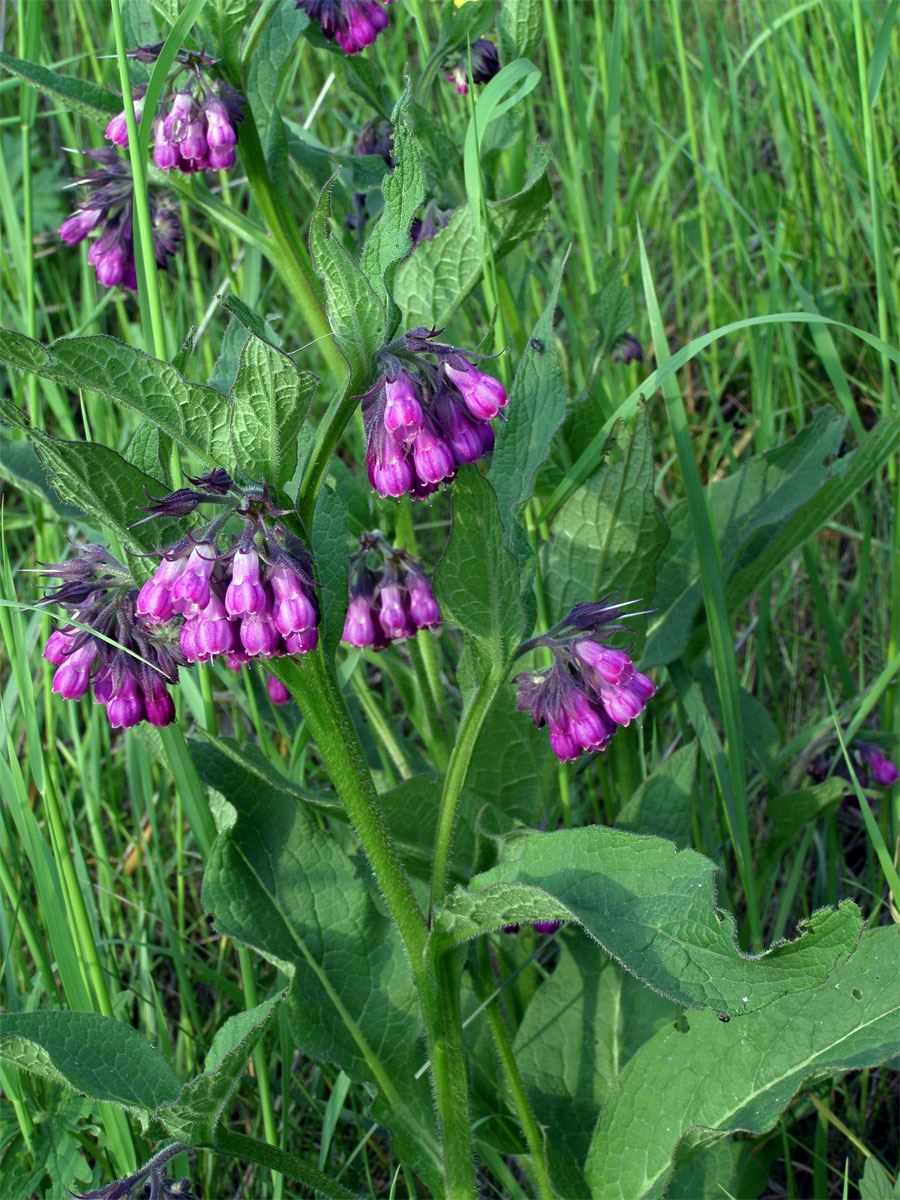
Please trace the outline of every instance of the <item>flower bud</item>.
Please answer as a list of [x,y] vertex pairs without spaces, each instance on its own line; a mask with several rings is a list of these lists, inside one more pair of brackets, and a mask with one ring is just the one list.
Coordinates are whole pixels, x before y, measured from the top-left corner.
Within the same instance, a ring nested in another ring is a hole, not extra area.
[[66,220],[60,227],[60,235],[63,240],[71,245],[79,243],[99,224],[103,217],[103,210],[98,208],[87,208],[78,211]]
[[251,547],[247,550],[239,549],[235,552],[232,562],[232,577],[225,594],[225,607],[229,616],[233,618],[262,612],[269,605],[265,590],[260,580],[259,557],[257,551]]
[[56,666],[60,666],[71,652],[78,633],[54,630],[48,639],[43,652],[43,657]]
[[162,678],[155,672],[149,672],[143,683],[143,701],[145,718],[151,724],[157,727],[163,727],[169,725],[175,718],[175,706],[172,698]]
[[290,692],[286,686],[274,676],[269,673],[266,680],[267,691],[271,702],[275,705],[282,705],[290,703],[292,697]]
[[85,645],[67,655],[63,663],[59,665],[53,677],[52,690],[65,699],[80,699],[88,690],[91,668],[98,651],[94,641],[88,641]]
[[199,542],[192,549],[183,570],[172,587],[172,603],[175,611],[184,614],[193,613],[208,606],[210,598],[210,581],[217,558],[215,547],[210,542]]
[[144,720],[145,711],[143,699],[139,691],[137,682],[134,676],[129,670],[125,670],[106,703],[107,716],[113,728],[130,728]]
[[373,615],[373,611],[369,600],[364,595],[359,595],[350,600],[346,616],[342,637],[342,642],[360,648],[373,647],[377,641]]
[[499,381],[475,368],[459,355],[454,355],[452,363],[448,361],[444,363],[444,371],[448,379],[456,386],[473,416],[482,421],[491,419],[496,416],[498,411],[508,403],[508,397],[505,389]]
[[609,684],[627,684],[634,674],[634,666],[628,654],[623,651],[610,648],[584,638],[575,643],[573,650],[578,659],[598,672],[602,679]]

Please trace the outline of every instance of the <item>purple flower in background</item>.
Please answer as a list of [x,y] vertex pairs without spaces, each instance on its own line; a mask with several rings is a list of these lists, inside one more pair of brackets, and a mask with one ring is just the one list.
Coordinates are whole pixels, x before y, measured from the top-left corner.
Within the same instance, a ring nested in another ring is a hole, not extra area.
[[875,785],[885,788],[893,786],[900,778],[900,771],[894,762],[882,754],[876,746],[869,744],[862,744],[860,750],[860,757],[867,767],[869,771],[871,782]]
[[[498,52],[495,44],[487,38],[478,38],[471,46],[470,52],[458,57],[446,76],[447,81],[454,84],[457,93],[463,95],[468,94],[470,83],[480,84],[490,81],[498,72],[500,68]],[[471,79],[468,71],[471,60]]]
[[270,699],[273,704],[278,706],[290,703],[292,697],[290,692],[286,686],[274,676],[268,673],[266,680],[267,691]]
[[[127,148],[128,144],[127,120],[124,109],[111,119],[106,128],[105,137],[119,147]],[[138,85],[133,92],[133,102],[135,117],[138,124],[141,120],[144,104],[146,89],[146,85]]]
[[[490,422],[509,401],[501,382],[475,367],[469,359],[485,357],[434,340],[438,331],[416,328],[379,354],[386,372],[373,389],[361,398],[367,441],[366,465],[371,484],[382,496],[395,498],[408,493],[414,500],[431,494],[443,481],[451,480],[461,464],[474,462],[494,447],[494,434]],[[435,356],[436,365],[425,356]]]
[[643,362],[643,349],[637,337],[629,332],[625,332],[618,340],[612,354],[612,361],[627,364],[633,361]]
[[[93,676],[94,703],[103,704],[113,728],[129,728],[145,719],[158,726],[169,724],[176,714],[167,686],[177,681],[179,665],[186,661],[179,648],[171,646],[136,610],[138,593],[126,568],[99,546],[88,546],[69,561],[46,568],[44,573],[64,580],[61,586],[46,595],[41,603],[66,607],[78,625],[50,634],[43,656],[56,665],[52,689],[65,699],[78,699],[87,694]],[[152,597],[154,610],[159,600]]]
[[416,559],[403,550],[391,546],[378,531],[364,533],[360,538],[360,549],[350,560],[349,583],[349,602],[342,638],[345,643],[360,648],[383,649],[392,642],[415,636],[417,630],[440,625],[441,616],[429,578]]
[[549,649],[553,657],[552,665],[544,670],[525,672],[517,677],[517,704],[520,711],[530,711],[537,726],[548,725],[552,750],[562,762],[576,759],[583,751],[604,750],[617,729],[638,718],[656,689],[650,678],[636,670],[630,656],[597,640],[601,633],[605,636],[627,628],[618,622],[628,606],[609,596],[599,602],[578,605],[552,630],[523,644],[520,654],[541,646]]
[[[112,147],[96,150],[82,150],[83,154],[99,164],[76,182],[84,191],[83,205],[60,226],[60,236],[69,245],[77,244],[96,231],[99,235],[88,251],[88,260],[96,270],[98,281],[105,287],[122,286],[130,290],[137,290],[133,232],[133,181],[128,163]],[[163,268],[180,245],[181,233],[174,202],[151,191],[148,195],[150,209],[154,254],[158,266]]]
[[296,0],[296,6],[307,12],[310,18],[318,23],[326,40],[335,40],[346,54],[352,55],[372,44],[389,23],[388,16],[379,0]]

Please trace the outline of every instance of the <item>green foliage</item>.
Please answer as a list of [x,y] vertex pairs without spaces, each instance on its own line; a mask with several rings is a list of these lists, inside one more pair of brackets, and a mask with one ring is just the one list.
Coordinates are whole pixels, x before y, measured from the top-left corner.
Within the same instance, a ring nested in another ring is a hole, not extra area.
[[62,75],[39,64],[23,60],[0,52],[0,66],[23,79],[43,94],[51,96],[76,113],[105,126],[111,117],[122,110],[122,98],[106,88],[68,75]]
[[615,818],[616,827],[635,833],[657,835],[671,841],[681,850],[691,845],[693,830],[693,794],[697,763],[697,742],[681,748],[660,764],[637,789]]
[[[293,5],[282,4],[276,7],[262,35],[251,59],[247,76],[246,97],[252,111],[270,175],[278,188],[285,188],[288,184],[288,143],[285,125],[277,104],[277,95],[280,80],[298,37],[309,21],[307,14]],[[253,14],[245,10],[244,19]]]
[[233,403],[231,417],[231,433],[235,458],[244,473],[255,482],[265,482],[280,490],[294,475],[298,458],[298,439],[317,381],[310,372],[299,371],[287,355],[252,335],[244,345],[233,389]]
[[743,956],[736,946],[733,918],[717,910],[713,885],[714,864],[692,850],[677,851],[669,842],[596,826],[521,837],[512,844],[510,859],[473,879],[468,890],[456,889],[435,921],[440,943],[453,944],[512,922],[560,919],[577,920],[606,951],[651,988],[688,1007],[706,1007],[721,1013],[744,1014],[762,1008],[789,992],[809,988],[826,979],[837,963],[852,953],[863,924],[857,906],[845,900],[837,910],[821,910],[802,923],[803,931],[795,941],[778,944],[756,959]]
[[498,25],[501,46],[506,58],[530,58],[538,47],[543,35],[543,24],[541,0],[505,0],[500,10]]
[[[674,1025],[658,1032],[637,1053],[621,1074],[619,1084],[600,1116],[584,1169],[593,1193],[624,1200],[643,1200],[662,1196],[673,1157],[681,1140],[695,1130],[703,1130],[708,1140],[737,1129],[760,1133],[771,1128],[796,1091],[812,1076],[880,1064],[900,1049],[897,1033],[899,985],[895,929],[883,928],[864,933],[856,953],[819,984],[783,997],[764,1010],[723,1023],[712,1013],[689,1014],[686,1029]],[[703,1079],[715,1078],[715,1086],[702,1086]],[[639,1140],[633,1136],[637,1126],[643,1131]]]

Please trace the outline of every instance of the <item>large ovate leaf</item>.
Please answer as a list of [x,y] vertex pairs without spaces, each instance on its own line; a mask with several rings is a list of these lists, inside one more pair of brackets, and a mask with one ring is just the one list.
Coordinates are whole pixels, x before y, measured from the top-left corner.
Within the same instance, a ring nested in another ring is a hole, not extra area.
[[389,1120],[425,1146],[436,1163],[427,1086],[414,1078],[423,1061],[422,1028],[412,976],[400,935],[369,885],[369,867],[351,860],[291,797],[264,786],[231,786],[226,778],[216,783],[234,809],[234,823],[219,834],[204,878],[203,898],[220,932],[256,949],[291,974],[290,1019],[297,1046],[308,1056],[337,1063],[351,1078],[375,1084],[391,1114]]
[[539,45],[543,35],[543,13],[541,0],[504,0],[498,16],[498,27],[501,45],[506,59],[523,58],[530,58]]
[[232,431],[235,458],[246,475],[258,482],[264,480],[275,488],[282,488],[292,477],[297,466],[299,434],[318,380],[310,372],[300,371],[284,353],[251,334],[244,347],[233,388]]
[[864,933],[855,954],[819,985],[782,997],[765,1010],[723,1023],[712,1013],[687,1014],[687,1028],[666,1027],[647,1042],[623,1070],[619,1084],[600,1116],[584,1170],[593,1195],[609,1200],[655,1200],[662,1195],[678,1145],[693,1131],[707,1137],[738,1130],[760,1133],[769,1130],[805,1080],[816,1075],[874,1066],[900,1052],[900,959],[897,928],[886,927]]
[[[394,298],[403,315],[404,327],[444,325],[481,279],[483,262],[471,206],[465,205],[453,214],[448,225],[437,233],[433,241],[420,244],[398,268],[394,278]],[[522,191],[509,199],[487,203],[487,234],[491,241],[494,259],[498,261],[542,227],[550,197],[550,188],[546,177],[547,155],[540,149]]]
[[181,1085],[168,1063],[135,1029],[121,1021],[97,1013],[41,1010],[29,1013],[5,1014],[0,1019],[0,1058],[24,1070],[53,1079],[95,1099],[120,1105],[132,1111],[151,1112],[161,1105],[177,1100]]
[[614,427],[603,465],[569,497],[552,522],[552,539],[544,555],[544,583],[555,620],[561,618],[579,601],[597,599],[620,588],[627,600],[646,600],[653,594],[659,557],[668,539],[667,527],[653,492],[654,478],[653,450],[648,417],[641,413],[631,434],[623,423]]
[[653,989],[690,1008],[710,1008],[722,1014],[744,1014],[769,1005],[780,996],[817,985],[854,949],[863,923],[856,904],[846,900],[836,909],[822,909],[801,924],[802,933],[794,941],[778,943],[757,958],[743,955],[736,945],[733,917],[715,907],[714,864],[692,850],[678,851],[670,842],[598,826],[529,835],[512,844],[515,857],[472,879],[469,889],[455,889],[434,921],[438,945],[449,945],[510,923],[547,919],[577,920],[614,959]]
[[656,995],[605,957],[598,946],[582,935],[561,939],[559,959],[551,976],[537,990],[516,1033],[514,1052],[535,1118],[549,1133],[547,1144],[548,1167],[559,1196],[573,1197],[589,1195],[582,1169],[599,1112],[617,1084],[620,1071],[639,1046],[666,1023],[675,1019],[679,1011],[670,1001]]
[[488,477],[497,495],[501,517],[507,529],[507,543],[513,549],[523,543],[510,535],[519,508],[533,495],[535,473],[548,454],[553,437],[565,417],[566,391],[560,368],[553,331],[553,319],[566,258],[561,263],[545,309],[537,323],[520,361],[511,390],[506,422],[499,431]]
[[[707,487],[708,504],[721,552],[726,579],[752,559],[779,533],[792,513],[817,493],[830,474],[824,460],[838,451],[846,419],[830,411],[822,411],[787,444],[755,457],[724,480],[712,483]],[[686,501],[674,505],[666,515],[672,536],[660,560],[653,606],[655,613],[651,621],[644,653],[645,664],[671,663],[688,645],[692,623],[701,600],[700,565]]]
[[436,595],[445,619],[472,636],[499,656],[509,658],[524,634],[525,616],[520,599],[519,571],[515,558],[505,545],[504,532],[493,487],[473,465],[460,472],[453,489],[451,534],[446,550],[435,571],[434,579]]
[[363,253],[361,265],[373,288],[391,315],[390,326],[385,336],[389,339],[395,334],[400,312],[391,299],[391,286],[396,264],[409,252],[411,244],[410,231],[412,220],[425,199],[425,181],[421,158],[410,126],[401,119],[403,100],[395,111],[392,155],[394,163],[392,170],[383,177],[382,186],[384,209],[368,240]]
[[21,78],[44,94],[52,97],[74,112],[105,126],[111,117],[123,109],[122,97],[100,85],[59,73],[37,64],[0,52],[0,66]]
[[334,234],[329,225],[331,183],[328,183],[320,196],[310,229],[310,247],[316,271],[324,286],[327,313],[335,343],[348,364],[353,378],[364,379],[371,374],[375,354],[385,343],[386,316],[384,307],[366,276]]
[[229,468],[234,465],[230,437],[230,405],[227,398],[213,388],[190,383],[170,364],[155,359],[134,348],[105,335],[59,339],[46,347],[20,333],[0,329],[0,363],[57,381],[76,392],[80,389],[95,392],[138,413],[207,464]]

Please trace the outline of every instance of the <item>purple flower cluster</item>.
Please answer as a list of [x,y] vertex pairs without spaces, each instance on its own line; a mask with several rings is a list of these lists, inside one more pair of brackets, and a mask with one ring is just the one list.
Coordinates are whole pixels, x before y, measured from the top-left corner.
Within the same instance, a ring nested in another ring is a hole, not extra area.
[[[374,43],[378,36],[389,24],[388,16],[379,0],[296,0],[296,7],[303,10],[320,25],[323,34],[326,39],[336,41],[346,54],[353,55]],[[391,0],[382,0],[387,4]]]
[[204,170],[225,170],[234,166],[236,159],[235,149],[238,138],[237,126],[243,116],[243,99],[234,89],[220,82],[206,85],[198,74],[193,82],[198,87],[196,96],[191,86],[177,91],[168,98],[168,110],[154,119],[153,126],[154,145],[153,162],[160,169],[166,171],[176,168],[186,174]]
[[471,46],[471,78],[469,74],[469,55],[458,58],[446,76],[447,81],[454,84],[458,94],[467,95],[471,84],[479,84],[488,82],[497,74],[500,68],[498,52],[495,43],[486,38],[478,38]]
[[349,603],[342,638],[345,643],[361,648],[383,649],[393,641],[398,641],[414,636],[419,629],[440,625],[441,615],[429,578],[418,562],[403,550],[394,548],[377,531],[363,534],[360,539],[360,549],[350,560],[349,587]]
[[604,750],[619,726],[627,725],[639,716],[655,691],[653,681],[636,670],[627,652],[603,644],[595,639],[602,629],[608,634],[626,628],[617,622],[626,606],[609,596],[598,602],[578,605],[550,632],[524,643],[519,653],[542,646],[549,648],[553,657],[553,664],[544,671],[530,671],[517,676],[517,703],[520,711],[530,711],[537,726],[549,725],[551,747],[561,761],[575,760],[583,751]]
[[[438,331],[416,328],[380,353],[386,372],[373,389],[362,397],[362,410],[367,438],[367,471],[372,486],[384,497],[399,497],[408,493],[415,500],[432,494],[442,482],[453,478],[461,464],[474,462],[494,447],[494,433],[490,422],[508,402],[507,392],[499,381],[476,368],[468,359],[487,357],[434,341]],[[423,356],[432,355],[438,359],[436,367]]]
[[[100,165],[86,173],[77,183],[85,192],[79,209],[61,225],[60,237],[70,245],[78,244],[95,231],[100,232],[88,251],[88,260],[95,268],[99,282],[106,287],[123,286],[131,291],[137,288],[133,234],[133,180],[128,163],[111,148],[84,150],[84,154]],[[174,201],[150,191],[149,200],[154,251],[158,267],[164,267],[181,242],[181,230]]]
[[177,648],[170,647],[141,621],[135,610],[137,592],[126,569],[100,546],[90,545],[75,559],[47,567],[44,573],[64,580],[62,586],[45,596],[41,603],[59,605],[69,609],[76,624],[52,632],[42,654],[56,668],[51,689],[65,699],[81,699],[92,685],[95,703],[104,705],[110,724],[116,728],[129,728],[145,720],[156,726],[166,726],[175,718],[175,708],[167,685],[177,683],[178,667],[184,660]]
[[[225,509],[197,536],[192,532],[164,552],[159,567],[139,591],[135,611],[149,624],[156,627],[182,617],[179,638],[181,651],[186,662],[203,662],[222,655],[228,666],[239,670],[251,657],[270,658],[286,654],[305,654],[317,648],[319,611],[311,558],[299,540],[277,519],[283,511],[274,508],[265,492],[241,492],[221,469],[194,481],[202,490],[194,493],[182,488],[150,506],[152,515],[182,513],[202,502],[222,504]],[[235,516],[243,521],[243,531],[225,548],[219,548],[218,538],[226,523]]]
[[[560,928],[561,920],[549,920],[547,921],[535,921],[531,923],[536,932],[542,935],[547,936],[554,934]],[[507,934],[515,934],[519,932],[521,924],[517,922],[508,924],[503,926],[503,932]]]

